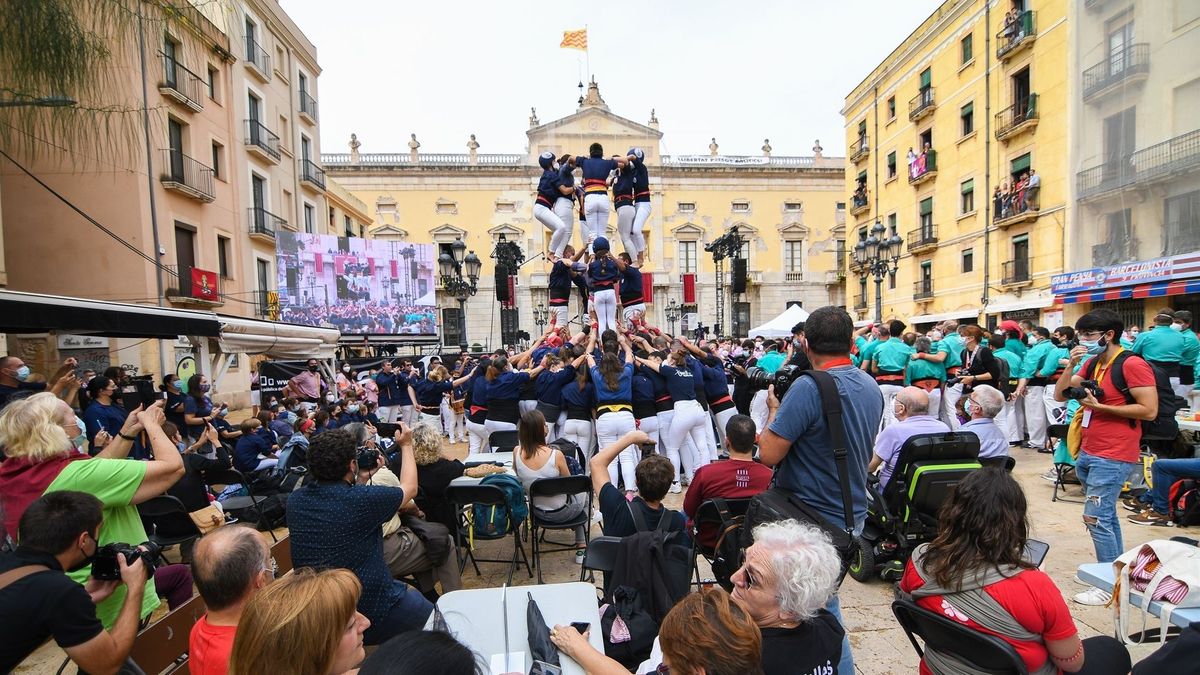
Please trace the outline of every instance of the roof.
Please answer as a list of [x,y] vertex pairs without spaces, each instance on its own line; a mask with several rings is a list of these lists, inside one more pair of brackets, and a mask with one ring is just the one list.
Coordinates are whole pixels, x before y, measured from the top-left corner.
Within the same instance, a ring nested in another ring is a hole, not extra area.
[[35,333],[57,331],[94,336],[174,339],[182,335],[209,337],[217,337],[220,333],[220,325],[215,314],[208,312],[114,302],[4,290],[0,290],[0,333]]

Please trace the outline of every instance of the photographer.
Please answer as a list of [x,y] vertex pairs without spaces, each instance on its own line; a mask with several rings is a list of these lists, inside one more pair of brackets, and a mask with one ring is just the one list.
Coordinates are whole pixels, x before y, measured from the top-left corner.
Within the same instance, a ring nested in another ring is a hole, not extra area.
[[[131,652],[138,628],[140,599],[147,582],[147,570],[140,557],[128,565],[125,556],[117,555],[121,581],[101,581],[91,577],[82,586],[62,572],[84,568],[96,556],[103,504],[93,496],[81,492],[64,491],[49,493],[34,501],[20,518],[19,535],[20,544],[14,552],[0,557],[0,631],[6,638],[0,642],[0,672],[9,672],[51,636],[80,670],[96,674],[115,673]],[[96,603],[105,601],[122,582],[127,590],[115,621],[107,632],[97,616]]]
[[[1126,479],[1138,466],[1142,430],[1139,420],[1152,420],[1158,415],[1158,397],[1154,372],[1145,360],[1124,350],[1119,341],[1124,328],[1122,319],[1112,310],[1096,309],[1082,316],[1074,326],[1079,344],[1070,351],[1067,369],[1076,373],[1069,377],[1064,374],[1055,384],[1055,400],[1064,402],[1072,398],[1079,400],[1082,417],[1082,438],[1075,470],[1085,492],[1083,520],[1092,538],[1098,562],[1111,562],[1125,551],[1116,509],[1121,490]],[[1074,595],[1075,602],[1086,605],[1104,605],[1111,599],[1110,594],[1097,587]],[[1132,402],[1119,390],[1110,371],[1114,368],[1119,369]],[[1073,370],[1081,361],[1084,365],[1077,371]]]

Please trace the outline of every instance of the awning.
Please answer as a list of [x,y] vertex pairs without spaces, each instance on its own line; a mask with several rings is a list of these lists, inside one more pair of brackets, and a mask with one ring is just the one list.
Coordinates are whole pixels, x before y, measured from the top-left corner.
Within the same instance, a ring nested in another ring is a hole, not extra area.
[[996,314],[1000,313],[1031,309],[1041,309],[1053,306],[1057,302],[1053,296],[1047,297],[1037,297],[1008,303],[998,304],[989,304],[984,311],[989,314]]
[[112,337],[175,339],[179,336],[217,337],[221,332],[216,314],[207,312],[30,293],[2,290],[0,294],[0,333],[35,333],[57,331],[68,333]]
[[980,311],[976,309],[966,309],[934,314],[922,315],[910,317],[909,321],[909,325],[933,323],[937,323],[948,320],[966,318],[976,318]]
[[800,305],[791,305],[782,313],[770,321],[751,329],[748,334],[751,338],[756,337],[773,338],[792,336],[791,329],[798,323],[807,319],[809,315]]
[[274,359],[305,359],[310,358],[327,359],[335,356],[341,332],[335,329],[226,316],[219,316],[220,332],[216,342],[220,353],[229,354],[233,353],[264,354]]
[[1113,300],[1163,297],[1195,293],[1200,293],[1200,279],[1187,279],[1185,280],[1167,281],[1131,286],[1083,291],[1062,295],[1055,298],[1066,304],[1085,303]]

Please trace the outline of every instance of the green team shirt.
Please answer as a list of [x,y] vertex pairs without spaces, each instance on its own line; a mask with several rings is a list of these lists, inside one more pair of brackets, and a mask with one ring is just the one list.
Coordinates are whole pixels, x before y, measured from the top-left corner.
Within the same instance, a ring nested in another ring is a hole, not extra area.
[[904,373],[911,359],[913,348],[905,343],[898,337],[892,337],[882,343],[875,349],[873,357],[880,374],[889,373]]
[[[146,473],[146,463],[138,460],[94,458],[70,462],[46,489],[47,493],[57,491],[78,491],[93,495],[103,503],[103,519],[98,536],[98,545],[102,546],[116,541],[137,546],[148,539],[137,509],[132,500]],[[109,598],[96,605],[96,613],[106,630],[112,627],[123,604],[127,590],[126,585],[120,584]],[[146,582],[140,617],[144,618],[150,615],[160,604],[152,577]],[[67,575],[83,585],[91,575],[91,565]]]
[[1200,357],[1200,339],[1190,328],[1186,328],[1180,333],[1184,339],[1184,343],[1181,361],[1182,365],[1194,365]]
[[1018,379],[1018,373],[1021,367],[1023,360],[1014,353],[1006,349],[993,350],[993,355],[997,358],[1004,360],[1009,365],[1009,374],[1010,380]]
[[957,334],[953,334],[953,339],[951,336],[947,336],[941,341],[935,344],[937,352],[948,354],[943,362],[943,367],[948,368],[962,367],[961,354],[963,347],[962,341]]
[[1045,339],[1038,342],[1031,348],[1027,350],[1025,354],[1021,359],[1019,369],[1015,370],[1009,369],[1012,376],[1016,378],[1032,378],[1037,374],[1043,361],[1047,354],[1056,348],[1049,339]]
[[1019,359],[1024,359],[1025,356],[1029,349],[1023,340],[1010,339],[1005,340],[1005,345],[1003,349],[1011,352],[1017,355]]
[[1055,347],[1052,351],[1048,352],[1042,361],[1039,369],[1037,375],[1046,378],[1050,377],[1062,367],[1065,368],[1065,364],[1060,367],[1059,361],[1065,359],[1069,359],[1069,350],[1064,347]]
[[945,382],[947,376],[944,364],[922,359],[914,359],[909,362],[906,372],[906,384],[911,384],[917,381],[929,379],[936,379],[940,382]]
[[861,348],[860,352],[861,362],[864,362],[872,360],[875,352],[882,343],[880,340],[870,340]]
[[1136,354],[1148,360],[1153,361],[1172,363],[1180,363],[1183,357],[1185,341],[1181,331],[1174,331],[1168,326],[1157,326],[1151,330],[1141,332],[1133,344],[1132,351]]

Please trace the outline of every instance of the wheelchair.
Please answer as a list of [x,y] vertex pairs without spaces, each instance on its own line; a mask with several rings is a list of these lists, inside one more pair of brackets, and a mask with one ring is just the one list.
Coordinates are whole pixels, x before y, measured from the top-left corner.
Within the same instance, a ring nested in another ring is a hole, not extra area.
[[979,438],[973,434],[960,432],[917,434],[908,439],[901,449],[889,482],[881,491],[877,477],[869,476],[867,488],[868,513],[863,532],[857,539],[857,550],[851,561],[848,572],[857,581],[866,582],[878,576],[886,581],[898,581],[915,546],[932,540],[937,534],[939,508],[957,482],[982,466],[979,460]]

